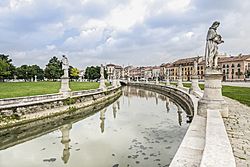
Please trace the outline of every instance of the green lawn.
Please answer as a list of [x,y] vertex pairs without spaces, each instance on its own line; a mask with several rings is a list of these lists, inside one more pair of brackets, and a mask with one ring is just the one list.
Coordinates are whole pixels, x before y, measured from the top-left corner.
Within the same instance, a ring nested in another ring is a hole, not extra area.
[[[225,96],[231,98],[240,102],[249,106],[250,106],[250,88],[246,87],[229,86],[222,86],[222,92],[223,96]],[[183,86],[186,87],[191,87],[191,83],[183,83]],[[204,84],[199,84],[200,87],[203,91],[204,87]]]
[[[0,99],[5,98],[17,97],[28,96],[38,95],[47,94],[58,93],[60,88],[60,82],[19,82],[17,83],[0,83]],[[99,83],[95,82],[70,82],[70,88],[74,91],[91,89],[95,89],[99,87]]]

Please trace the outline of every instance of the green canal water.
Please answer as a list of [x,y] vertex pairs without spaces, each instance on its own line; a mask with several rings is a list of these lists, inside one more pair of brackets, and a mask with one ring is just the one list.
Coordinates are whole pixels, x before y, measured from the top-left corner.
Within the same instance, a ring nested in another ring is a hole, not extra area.
[[28,136],[26,140],[22,140],[22,142],[18,142],[25,132],[20,133],[17,138],[10,130],[8,138],[2,136],[1,140],[10,140],[19,144],[11,144],[5,141],[9,146],[1,145],[3,149],[0,150],[0,167],[167,167],[171,162],[188,128],[188,119],[184,110],[178,105],[172,102],[171,98],[153,92],[131,87],[124,87],[121,97],[111,104],[100,110],[94,114],[77,120],[72,120],[58,127],[47,132],[42,133],[43,128],[50,125],[45,125],[31,129],[40,133],[32,136]]

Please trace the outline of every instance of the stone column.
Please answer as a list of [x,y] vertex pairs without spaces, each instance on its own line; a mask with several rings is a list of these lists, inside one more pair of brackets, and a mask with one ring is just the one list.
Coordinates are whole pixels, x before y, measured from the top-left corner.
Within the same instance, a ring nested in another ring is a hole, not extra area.
[[107,89],[106,85],[105,84],[104,71],[104,67],[101,63],[100,73],[101,77],[100,78],[100,83],[99,88],[103,90],[104,91],[108,90]]
[[62,68],[64,72],[64,74],[61,78],[61,84],[60,93],[61,93],[65,96],[67,97],[71,95],[71,89],[69,87],[69,78],[68,73],[69,65],[67,57],[64,55],[63,54],[62,64]]
[[198,72],[198,61],[199,57],[198,56],[197,60],[194,61],[193,72],[191,79],[192,84],[190,89],[190,93],[197,92],[198,90],[198,92],[202,90],[200,89],[199,84],[199,78],[197,74]]
[[205,84],[203,96],[198,102],[198,115],[205,117],[206,117],[207,113],[207,110],[219,110],[221,113],[222,117],[228,117],[228,106],[226,102],[223,98],[222,93],[222,84],[221,82],[223,77],[223,73],[220,71],[216,69],[206,68],[205,73]]
[[154,83],[158,84],[159,84],[158,74],[156,77],[156,82]]
[[179,88],[183,87],[182,78],[182,67],[180,64],[178,72],[179,72],[179,74],[177,83],[177,87],[181,87]]
[[139,82],[139,77],[137,76],[136,78],[136,82]]
[[62,134],[62,138],[61,142],[64,146],[63,154],[62,159],[66,165],[67,161],[68,162],[70,155],[70,150],[69,152],[70,148],[69,146],[70,140],[69,133],[72,128],[72,124],[65,124],[67,125],[63,125],[63,126],[60,130]]
[[35,74],[34,79],[35,77],[34,82],[37,82],[37,75],[36,76]]
[[170,74],[169,69],[167,69],[166,74],[166,85],[168,85],[169,87],[170,83],[169,74],[169,72]]

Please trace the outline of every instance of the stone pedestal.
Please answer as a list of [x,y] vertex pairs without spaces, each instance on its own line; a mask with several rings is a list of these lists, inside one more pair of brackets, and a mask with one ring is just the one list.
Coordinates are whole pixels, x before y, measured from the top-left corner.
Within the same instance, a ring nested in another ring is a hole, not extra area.
[[179,77],[177,81],[177,87],[183,87],[182,78],[183,77]]
[[170,85],[170,81],[168,76],[166,80],[166,85],[170,86],[168,85]]
[[69,87],[69,77],[61,77],[61,84],[60,93],[63,93],[64,96],[70,96],[71,93],[71,89]]
[[154,83],[159,84],[159,81],[157,76],[156,78],[156,82]]
[[112,81],[112,85],[113,87],[117,87],[117,83],[116,79],[113,79]]
[[121,86],[120,81],[120,79],[117,79],[116,81],[116,85],[117,87]]
[[206,117],[207,113],[207,110],[219,110],[221,113],[222,117],[228,117],[228,106],[226,102],[223,98],[222,93],[222,85],[221,83],[223,75],[221,71],[208,68],[205,72],[205,85],[203,97],[198,101],[198,115],[205,117]]
[[197,76],[192,76],[192,81],[191,79],[192,84],[190,89],[190,93],[197,92],[197,91],[201,91],[200,87],[199,86],[199,77]]
[[105,84],[105,79],[103,78],[101,78],[100,81],[99,89],[103,89],[101,90],[106,91],[107,89],[106,85]]

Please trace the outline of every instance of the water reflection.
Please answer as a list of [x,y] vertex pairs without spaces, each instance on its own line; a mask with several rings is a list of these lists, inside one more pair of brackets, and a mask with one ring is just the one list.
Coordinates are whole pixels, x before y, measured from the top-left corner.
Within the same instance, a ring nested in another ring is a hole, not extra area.
[[[184,116],[185,112],[180,105],[174,103],[171,98],[157,93],[131,87],[124,87],[122,96],[114,102],[108,106],[102,106],[96,114],[86,118],[79,119],[79,117],[67,119],[65,118],[58,119],[62,124],[57,128],[52,128],[41,135],[33,133],[36,137],[30,138],[29,136],[30,141],[11,147],[0,152],[0,167],[13,167],[17,166],[21,167],[46,166],[59,166],[78,167],[82,166],[93,167],[113,167],[111,166],[139,167],[168,166],[180,144],[188,126],[186,122],[190,120]],[[30,157],[31,154],[33,159],[23,159],[23,157]],[[29,132],[37,130],[30,128]],[[49,129],[48,124],[43,127]],[[6,161],[9,159],[13,159],[13,161]],[[37,133],[41,133],[39,130]],[[1,139],[4,140],[3,136]]]
[[69,145],[71,140],[70,139],[70,131],[72,128],[72,124],[65,124],[67,125],[63,125],[62,129],[61,127],[60,130],[62,134],[62,138],[61,142],[64,146],[63,152],[63,156],[61,157],[65,165],[66,164],[67,164],[68,161],[70,156],[70,145]]
[[105,113],[107,110],[107,108],[105,108],[100,111],[100,116],[101,124],[100,122],[101,133],[105,132],[104,131],[105,121]]

